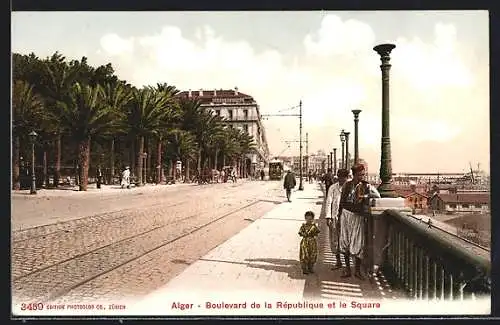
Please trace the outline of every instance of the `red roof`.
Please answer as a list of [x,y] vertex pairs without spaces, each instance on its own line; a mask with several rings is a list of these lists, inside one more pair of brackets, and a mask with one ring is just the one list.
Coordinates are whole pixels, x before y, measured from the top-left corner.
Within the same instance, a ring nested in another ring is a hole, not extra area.
[[436,196],[440,198],[443,202],[448,203],[463,203],[480,204],[478,203],[485,204],[490,204],[490,193],[460,193],[458,194],[436,194]]
[[202,90],[202,97],[199,90],[195,91],[182,91],[177,95],[178,97],[187,98],[189,97],[189,92],[191,92],[191,97],[197,97],[201,99],[206,99],[219,98],[217,97],[224,98],[240,98],[251,99],[253,100],[252,96],[240,92],[233,89],[225,90],[219,89],[221,90]]

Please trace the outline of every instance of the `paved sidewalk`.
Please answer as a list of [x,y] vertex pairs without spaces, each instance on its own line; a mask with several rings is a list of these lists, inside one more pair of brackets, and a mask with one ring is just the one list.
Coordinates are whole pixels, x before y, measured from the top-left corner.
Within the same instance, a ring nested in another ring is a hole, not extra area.
[[[383,278],[361,281],[354,278],[344,279],[340,278],[340,270],[330,271],[332,258],[327,239],[328,231],[323,215],[323,193],[318,183],[304,183],[304,191],[293,191],[291,203],[286,202],[284,194],[279,198],[284,201],[274,209],[188,267],[184,272],[134,306],[134,314],[171,315],[231,315],[238,314],[242,315],[263,314],[265,300],[275,305],[277,301],[306,302],[344,299],[349,304],[352,299],[392,299],[392,292]],[[300,238],[297,233],[304,220],[303,214],[308,210],[312,210],[315,214],[322,233],[319,239],[320,252],[315,274],[303,275],[298,260]],[[207,308],[206,303],[236,303],[246,301],[248,306],[243,309],[215,309]],[[301,308],[270,312],[272,314],[305,314]],[[194,304],[190,309],[183,310],[174,307],[174,303]],[[260,309],[249,307],[253,300],[261,305]],[[325,314],[325,310],[311,309],[314,314]],[[327,312],[327,314],[338,314],[338,312]]]

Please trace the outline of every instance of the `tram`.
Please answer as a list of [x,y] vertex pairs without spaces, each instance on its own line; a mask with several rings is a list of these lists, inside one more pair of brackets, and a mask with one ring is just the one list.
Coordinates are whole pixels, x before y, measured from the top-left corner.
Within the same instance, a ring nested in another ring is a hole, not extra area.
[[269,162],[269,179],[272,180],[281,180],[283,176],[284,172],[284,166],[283,161],[276,159],[274,159]]

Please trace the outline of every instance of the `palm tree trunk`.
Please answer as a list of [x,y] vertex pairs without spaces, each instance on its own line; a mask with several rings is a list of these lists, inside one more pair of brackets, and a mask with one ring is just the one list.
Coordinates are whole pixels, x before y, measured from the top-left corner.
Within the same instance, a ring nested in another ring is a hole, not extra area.
[[143,179],[142,175],[143,169],[143,162],[144,142],[144,136],[141,136],[139,139],[139,147],[137,153],[137,176],[136,174],[138,181],[140,187],[142,184]]
[[12,182],[13,180],[13,189],[16,190],[20,190],[20,141],[19,136],[16,136],[14,141],[13,156],[13,169],[12,173],[13,177]]
[[47,188],[48,188],[49,183],[48,174],[48,167],[47,154],[47,150],[46,146],[44,146],[43,151],[43,183],[46,189]]
[[114,183],[115,167],[115,138],[111,139],[110,158],[110,169],[109,184],[113,184]]
[[56,151],[55,164],[54,183],[54,187],[58,188],[61,175],[60,172],[61,168],[62,144],[62,136],[61,134],[57,134],[56,141]]
[[198,150],[198,163],[197,168],[198,176],[202,175],[201,174],[201,170],[202,156],[202,150],[200,147]]
[[82,191],[86,191],[88,184],[89,163],[90,157],[90,137],[79,142],[78,147],[78,160],[80,177],[80,181],[79,190]]
[[157,146],[157,153],[156,180],[157,184],[160,184],[161,182],[161,175],[162,157],[162,140],[160,139],[158,139]]
[[217,167],[218,161],[218,156],[219,150],[217,149],[215,149],[214,162],[214,169],[217,170],[218,170],[218,165]]
[[188,158],[186,158],[185,173],[185,180],[183,181],[188,182],[189,182],[190,178],[190,159]]
[[173,177],[172,183],[175,183],[176,177],[176,159],[174,158],[173,157],[171,161],[172,175],[172,179]]
[[152,140],[150,139],[148,139],[147,146],[147,155],[146,174],[146,178],[145,182],[147,183],[150,178],[151,178],[151,174],[152,168],[151,169],[152,155],[152,149],[151,151],[152,145]]
[[[131,138],[130,143],[130,166],[131,172],[135,174],[136,172],[136,138],[134,137]],[[135,176],[137,176],[136,174]]]
[[226,156],[224,153],[222,157],[223,159],[223,167],[226,166]]

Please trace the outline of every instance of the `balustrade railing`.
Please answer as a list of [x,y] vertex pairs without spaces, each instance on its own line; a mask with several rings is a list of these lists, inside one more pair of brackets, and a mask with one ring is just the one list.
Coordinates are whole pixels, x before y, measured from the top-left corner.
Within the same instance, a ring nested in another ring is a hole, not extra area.
[[[406,291],[410,297],[417,299],[462,300],[470,298],[477,298],[483,295],[489,295],[491,290],[491,266],[489,250],[455,235],[435,227],[427,220],[393,210],[387,210],[379,217],[383,220],[387,242],[384,248],[382,270],[391,283]],[[377,229],[374,230],[377,235]]]

